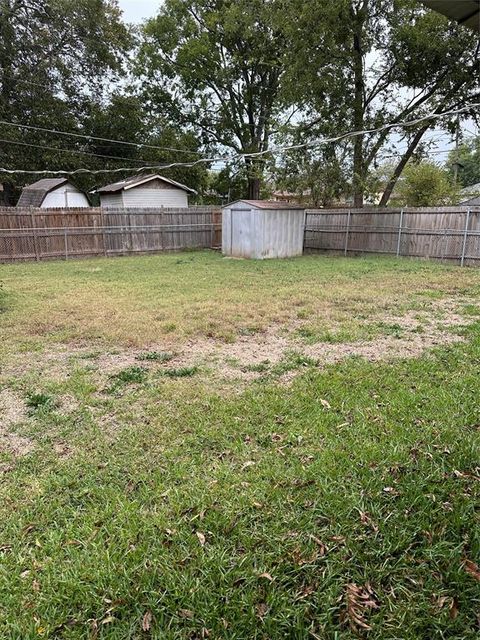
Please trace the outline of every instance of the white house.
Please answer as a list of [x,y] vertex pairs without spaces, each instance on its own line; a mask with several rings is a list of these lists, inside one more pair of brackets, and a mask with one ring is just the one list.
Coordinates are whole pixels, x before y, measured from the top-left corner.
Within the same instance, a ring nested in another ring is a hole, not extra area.
[[17,207],[63,208],[67,207],[74,208],[81,208],[90,206],[89,202],[85,194],[80,190],[66,178],[46,178],[24,187],[17,203]]
[[100,206],[106,208],[144,208],[173,207],[184,208],[188,207],[188,195],[197,193],[192,189],[171,179],[156,174],[152,175],[139,175],[96,189],[100,196]]

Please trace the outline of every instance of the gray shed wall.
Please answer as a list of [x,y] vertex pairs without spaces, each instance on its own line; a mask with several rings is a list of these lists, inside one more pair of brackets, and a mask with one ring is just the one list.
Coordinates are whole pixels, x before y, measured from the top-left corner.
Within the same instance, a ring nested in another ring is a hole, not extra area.
[[302,255],[305,220],[305,211],[297,209],[258,209],[241,202],[222,209],[222,253],[228,256],[259,259],[292,257]]

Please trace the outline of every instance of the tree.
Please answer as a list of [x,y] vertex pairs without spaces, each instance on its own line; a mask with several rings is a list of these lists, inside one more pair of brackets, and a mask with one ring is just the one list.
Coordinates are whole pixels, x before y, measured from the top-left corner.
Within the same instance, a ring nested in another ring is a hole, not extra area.
[[465,187],[480,183],[480,135],[468,141],[459,146],[458,151],[454,150],[449,154],[447,163],[451,168],[456,162],[458,169],[458,182]]
[[[136,69],[143,82],[144,93],[153,112],[169,115],[179,126],[199,130],[207,148],[233,151],[237,154],[266,152],[269,148],[271,137],[279,115],[280,89],[284,68],[286,42],[282,32],[276,25],[282,3],[262,0],[166,0],[157,17],[148,21],[144,28],[143,39]],[[261,156],[245,158],[249,197],[255,199],[259,197],[264,164]]]
[[[121,21],[121,13],[115,0],[0,0],[0,121],[78,132],[82,131],[82,122],[92,101],[103,99],[108,87],[122,69],[125,51],[132,45],[127,27]],[[83,142],[74,138],[61,138],[50,133],[24,129],[0,123],[0,164],[9,168],[34,169],[73,169],[88,162],[88,156],[82,154]],[[6,198],[12,200],[15,185],[29,180],[29,176],[6,178]]]
[[274,175],[277,187],[296,193],[300,196],[309,193],[308,199],[316,206],[329,206],[346,194],[349,189],[345,168],[344,157],[333,145],[329,145],[314,153],[310,150],[300,149],[288,153],[277,163]]
[[[290,35],[291,64],[287,79],[291,86],[290,93],[303,106],[302,123],[305,138],[335,135],[349,130],[358,131],[352,142],[352,184],[355,206],[361,206],[368,173],[392,138],[391,131],[387,129],[373,133],[361,133],[366,130],[379,128],[388,123],[398,123],[401,139],[405,146],[394,168],[380,203],[385,206],[399,177],[429,128],[435,125],[436,120],[427,120],[413,127],[402,127],[400,123],[433,113],[438,114],[475,100],[479,96],[477,79],[479,43],[468,30],[427,9],[413,0],[291,0],[286,16],[296,11],[297,21],[285,20],[286,28]],[[454,126],[447,117],[441,126]],[[473,112],[464,116],[475,116]]]
[[403,173],[401,181],[399,181],[397,190],[399,203],[409,206],[419,207],[436,206],[454,203],[457,191],[450,175],[446,170],[432,162],[423,161],[419,163],[412,163],[408,164]]

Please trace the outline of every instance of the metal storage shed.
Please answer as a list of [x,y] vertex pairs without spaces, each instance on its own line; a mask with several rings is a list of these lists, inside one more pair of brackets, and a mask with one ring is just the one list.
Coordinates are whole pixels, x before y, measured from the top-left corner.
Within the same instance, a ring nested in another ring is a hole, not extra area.
[[222,253],[227,256],[259,259],[272,258],[282,258],[302,255],[305,220],[305,208],[296,204],[255,200],[240,200],[222,207]]

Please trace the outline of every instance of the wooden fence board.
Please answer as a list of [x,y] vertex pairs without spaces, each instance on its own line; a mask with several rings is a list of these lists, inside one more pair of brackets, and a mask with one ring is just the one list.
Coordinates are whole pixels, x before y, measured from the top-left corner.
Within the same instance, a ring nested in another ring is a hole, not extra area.
[[384,209],[372,208],[356,209],[307,210],[304,247],[308,251],[331,251],[347,253],[373,253],[452,260],[467,264],[480,264],[480,207],[462,207],[411,208],[401,208]]
[[0,209],[0,261],[9,261],[56,258],[66,259],[83,256],[122,255],[194,248],[210,248],[221,244],[221,210],[217,207],[192,207],[183,209],[103,209],[97,208],[67,209],[30,209],[8,208]]

